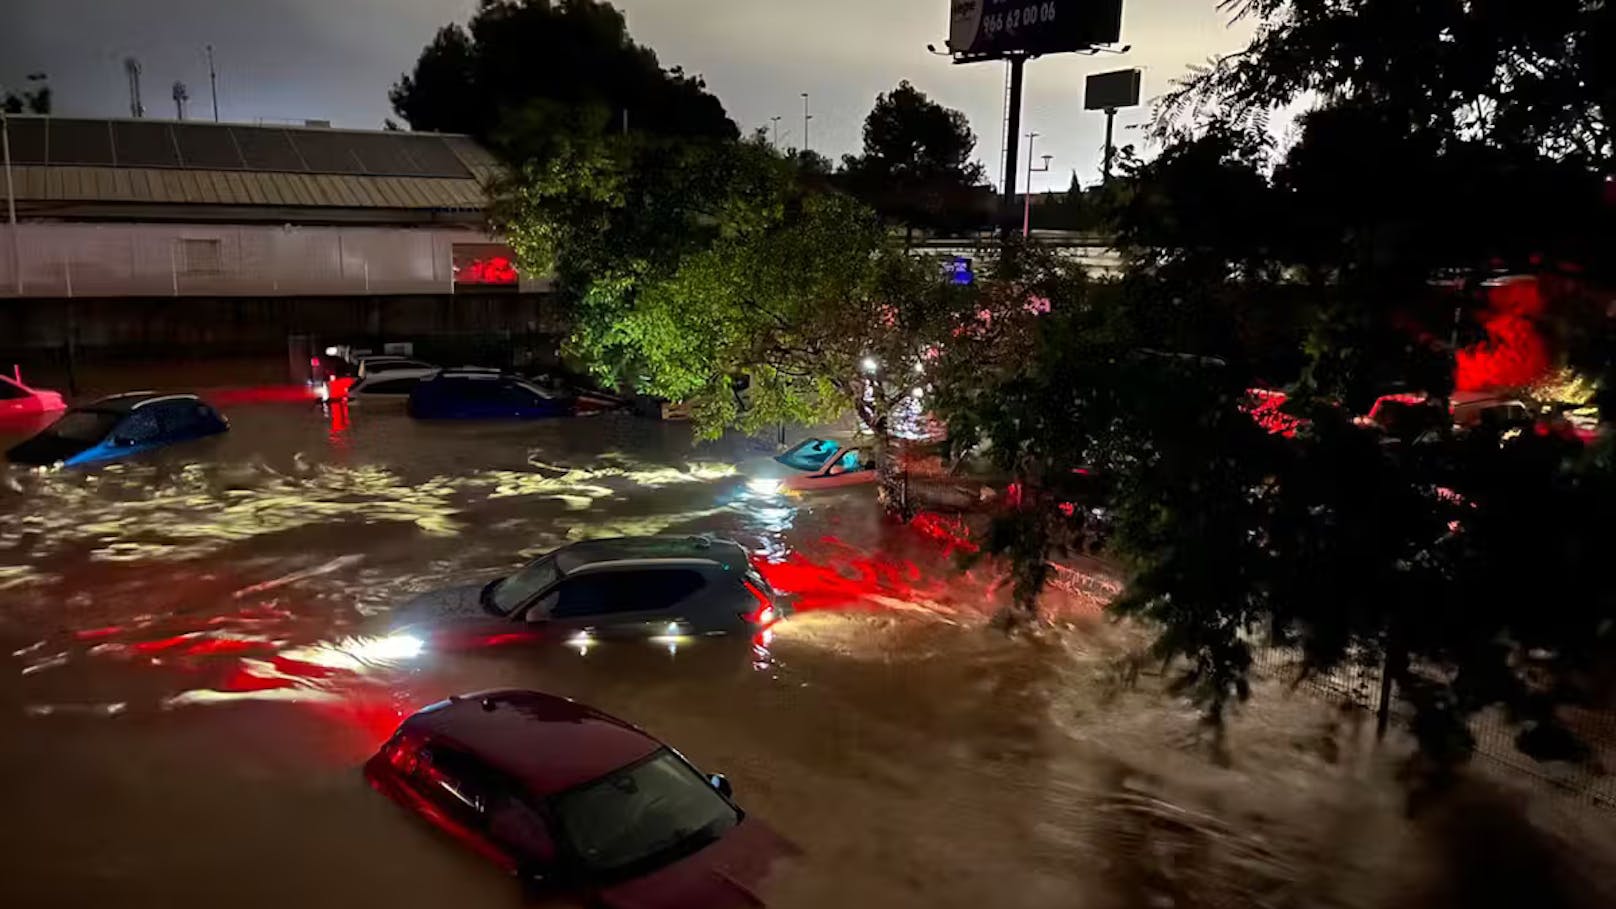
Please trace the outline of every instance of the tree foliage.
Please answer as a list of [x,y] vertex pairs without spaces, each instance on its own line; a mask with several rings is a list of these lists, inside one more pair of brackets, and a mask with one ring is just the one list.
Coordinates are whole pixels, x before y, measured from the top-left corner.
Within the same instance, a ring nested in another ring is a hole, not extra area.
[[941,106],[905,80],[890,92],[879,95],[864,124],[862,154],[844,156],[843,171],[849,188],[885,217],[916,226],[948,226],[959,219],[963,210],[965,221],[971,221],[971,201],[985,174],[982,165],[973,158],[977,140],[964,113]]
[[29,82],[35,83],[35,87],[21,92],[9,91],[0,96],[0,109],[9,114],[26,114],[47,115],[52,112],[52,92],[42,72],[28,75]]
[[[1229,7],[1259,20],[1252,46],[1191,77],[1161,108],[1162,154],[1127,170],[1110,204],[1127,272],[1114,286],[1053,285],[1047,316],[1007,309],[995,335],[951,350],[961,377],[977,369],[985,384],[939,397],[954,439],[991,441],[990,453],[1026,487],[994,524],[992,547],[1016,559],[1019,599],[1028,603],[1044,579],[1046,559],[1085,545],[1095,515],[1072,504],[1080,468],[1109,477],[1110,550],[1130,571],[1130,587],[1115,608],[1159,630],[1155,651],[1214,715],[1249,692],[1253,647],[1267,640],[1296,647],[1309,674],[1359,662],[1383,669],[1415,709],[1412,727],[1428,754],[1449,759],[1465,754],[1470,716],[1496,706],[1521,723],[1520,747],[1540,757],[1576,757],[1564,706],[1608,705],[1616,647],[1616,599],[1601,582],[1597,552],[1611,544],[1599,519],[1616,485],[1611,438],[1586,447],[1549,422],[1505,432],[1501,427],[1398,433],[1357,417],[1384,391],[1425,393],[1441,407],[1455,386],[1455,351],[1495,319],[1482,285],[1503,270],[1532,271],[1546,302],[1515,316],[1510,329],[1532,333],[1597,384],[1608,426],[1616,374],[1606,253],[1613,232],[1604,175],[1610,158],[1608,54],[1608,4],[1248,0]],[[1261,115],[1305,95],[1316,98],[1295,145],[1276,161]],[[1250,388],[1288,385],[1291,401],[1260,422]]]
[[817,423],[854,409],[878,430],[911,386],[891,386],[859,369],[866,356],[912,363],[933,312],[949,300],[940,268],[890,250],[887,234],[873,213],[850,197],[827,191],[759,139],[744,143],[695,143],[632,137],[574,139],[545,161],[532,162],[504,188],[495,213],[525,268],[556,271],[562,291],[577,302],[570,351],[611,384],[690,404],[700,427],[710,433],[732,426],[752,430],[784,421]]
[[412,129],[467,133],[487,141],[518,159],[543,152],[553,134],[586,125],[598,133],[623,129],[625,113],[629,130],[661,136],[736,138],[739,131],[699,76],[686,75],[679,67],[664,69],[651,49],[632,41],[622,12],[602,0],[483,0],[468,26],[446,25],[424,49],[412,72],[401,77],[389,94],[393,107]]

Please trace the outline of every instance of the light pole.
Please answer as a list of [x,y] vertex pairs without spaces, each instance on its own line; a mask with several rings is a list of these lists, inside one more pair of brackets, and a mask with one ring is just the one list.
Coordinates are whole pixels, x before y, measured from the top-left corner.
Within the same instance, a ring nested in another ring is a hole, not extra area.
[[1042,156],[1043,165],[1040,169],[1032,166],[1034,141],[1040,134],[1031,131],[1027,136],[1028,143],[1027,178],[1023,191],[1024,199],[1024,208],[1023,239],[1027,239],[1030,235],[1031,182],[1033,173],[1049,172],[1052,156],[1047,155]]
[[809,95],[806,91],[801,94],[804,105],[804,129],[803,152],[805,153],[811,150],[811,145],[809,139],[809,122],[813,118],[809,111]]
[[779,149],[779,125],[782,117],[777,115],[770,118],[772,123],[773,135],[773,147],[777,152]]
[[212,43],[206,45],[206,51],[209,68],[211,96],[214,120],[217,124],[220,120],[217,90],[217,80],[214,59],[214,51]]
[[16,214],[15,197],[9,139],[9,116],[0,104],[0,151],[3,155],[7,199],[8,221],[14,282],[17,296],[22,297],[22,278],[19,231]]

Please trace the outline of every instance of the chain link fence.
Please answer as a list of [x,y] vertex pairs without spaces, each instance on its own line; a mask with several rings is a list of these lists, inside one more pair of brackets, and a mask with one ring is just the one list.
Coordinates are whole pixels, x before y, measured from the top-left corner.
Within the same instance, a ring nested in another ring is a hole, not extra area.
[[[1586,752],[1582,761],[1539,761],[1521,751],[1516,742],[1526,729],[1497,708],[1478,713],[1470,722],[1475,756],[1495,763],[1538,783],[1607,809],[1616,810],[1616,711],[1563,707],[1557,712],[1562,723],[1579,739]],[[1294,649],[1257,643],[1252,645],[1253,669],[1257,676],[1293,684],[1298,688],[1335,702],[1372,713],[1380,712],[1383,704],[1382,669],[1373,659],[1350,657],[1330,671],[1303,674],[1301,654]],[[1394,688],[1384,702],[1393,719],[1406,720],[1413,714],[1411,705],[1398,699]]]

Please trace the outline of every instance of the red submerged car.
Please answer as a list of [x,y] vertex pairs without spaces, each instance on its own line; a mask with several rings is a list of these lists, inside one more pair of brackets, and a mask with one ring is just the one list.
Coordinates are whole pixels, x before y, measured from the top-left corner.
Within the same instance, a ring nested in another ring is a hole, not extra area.
[[533,888],[594,905],[631,909],[698,909],[765,905],[758,889],[777,861],[798,851],[788,841],[735,805],[723,775],[703,775],[678,753],[631,724],[569,700],[532,691],[507,690],[465,695],[428,706],[408,719],[363,769],[370,785],[457,838]]

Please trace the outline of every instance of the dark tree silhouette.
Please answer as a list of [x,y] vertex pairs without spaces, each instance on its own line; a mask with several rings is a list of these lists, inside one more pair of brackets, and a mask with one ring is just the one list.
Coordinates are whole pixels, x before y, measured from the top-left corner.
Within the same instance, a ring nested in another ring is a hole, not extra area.
[[962,212],[971,221],[973,196],[985,173],[982,165],[972,159],[977,140],[964,113],[941,106],[905,80],[890,92],[879,95],[864,125],[862,154],[844,157],[843,169],[848,188],[889,219],[920,227],[946,226]]
[[393,107],[412,129],[470,133],[517,157],[525,157],[551,133],[587,124],[598,131],[630,131],[661,136],[737,139],[740,132],[700,77],[685,74],[678,66],[665,70],[652,50],[632,41],[623,14],[610,4],[594,0],[485,0],[467,27],[446,25],[423,51],[413,71],[403,76],[389,93]]

